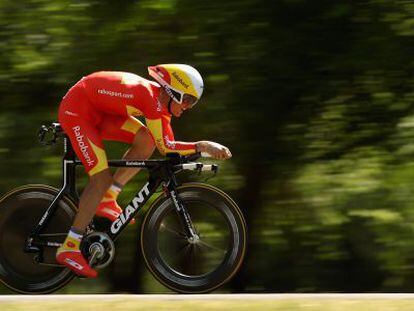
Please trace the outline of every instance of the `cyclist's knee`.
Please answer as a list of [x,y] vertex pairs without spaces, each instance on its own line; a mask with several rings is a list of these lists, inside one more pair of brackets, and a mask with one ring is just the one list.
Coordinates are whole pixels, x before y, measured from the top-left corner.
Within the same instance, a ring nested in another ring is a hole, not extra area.
[[155,149],[155,145],[154,141],[150,132],[147,128],[143,127],[137,132],[137,133],[134,140],[133,146],[137,148],[140,152],[142,158],[149,158],[153,153]]
[[148,157],[149,159],[154,152],[155,150],[155,145],[152,139],[152,137],[150,137],[150,140],[144,151],[144,158],[148,159]]
[[155,145],[152,143],[151,145],[147,145],[145,149],[143,151],[143,158],[147,159],[151,157],[151,156],[154,152],[155,148]]

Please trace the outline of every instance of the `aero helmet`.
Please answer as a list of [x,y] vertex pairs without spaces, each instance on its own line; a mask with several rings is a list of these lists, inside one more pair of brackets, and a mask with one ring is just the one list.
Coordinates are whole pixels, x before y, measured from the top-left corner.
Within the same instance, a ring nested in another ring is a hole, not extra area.
[[192,97],[195,104],[200,98],[202,94],[204,85],[201,75],[196,69],[191,66],[183,64],[162,64],[154,66],[149,66],[148,69],[149,75],[155,79],[166,91],[172,99],[181,104],[186,96]]

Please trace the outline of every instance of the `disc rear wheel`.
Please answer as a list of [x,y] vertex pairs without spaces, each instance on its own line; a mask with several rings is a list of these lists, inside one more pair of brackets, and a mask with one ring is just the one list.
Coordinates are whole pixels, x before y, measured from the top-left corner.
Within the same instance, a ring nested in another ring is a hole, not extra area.
[[[14,290],[23,293],[48,293],[56,290],[63,286],[75,276],[70,270],[58,265],[55,259],[56,247],[43,246],[41,253],[26,253],[24,249],[27,238],[33,229],[38,223],[44,213],[58,193],[57,189],[43,185],[29,185],[13,190],[0,199],[0,279],[5,285]],[[62,243],[71,225],[76,212],[76,207],[67,197],[59,201],[56,211],[45,228],[40,235],[42,240]]]

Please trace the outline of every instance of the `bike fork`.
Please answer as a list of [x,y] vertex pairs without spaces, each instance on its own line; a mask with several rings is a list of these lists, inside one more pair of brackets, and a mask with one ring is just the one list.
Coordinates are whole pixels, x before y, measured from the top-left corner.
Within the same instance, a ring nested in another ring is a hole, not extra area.
[[167,190],[169,195],[172,199],[174,205],[179,218],[179,220],[184,229],[185,233],[187,237],[190,242],[194,242],[199,239],[199,237],[192,222],[191,218],[185,207],[181,201],[177,194],[176,187],[174,184],[174,182],[170,182],[166,187]]

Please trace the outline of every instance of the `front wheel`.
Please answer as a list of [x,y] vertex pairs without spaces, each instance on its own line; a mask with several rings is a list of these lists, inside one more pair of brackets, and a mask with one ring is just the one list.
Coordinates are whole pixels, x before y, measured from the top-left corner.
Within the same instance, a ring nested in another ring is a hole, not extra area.
[[179,219],[171,198],[164,196],[160,196],[149,209],[142,226],[141,242],[142,252],[147,266],[151,272],[162,284],[175,291],[183,293],[204,293],[214,290],[228,281],[233,277],[242,264],[246,248],[246,225],[243,215],[234,201],[222,191],[210,185],[199,183],[189,183],[177,188],[178,197],[189,214],[198,237],[194,239],[188,239]]

